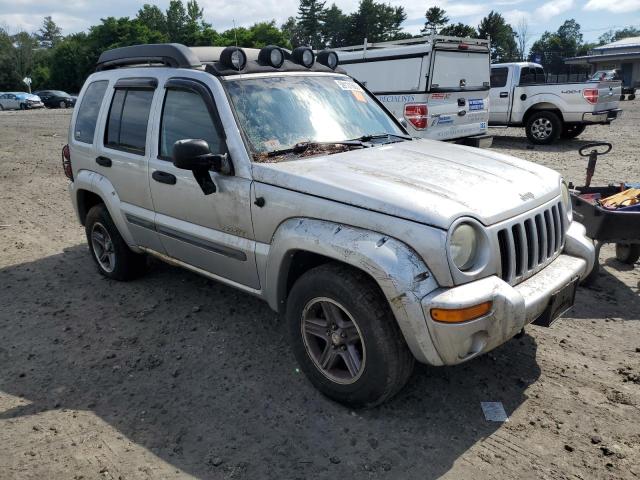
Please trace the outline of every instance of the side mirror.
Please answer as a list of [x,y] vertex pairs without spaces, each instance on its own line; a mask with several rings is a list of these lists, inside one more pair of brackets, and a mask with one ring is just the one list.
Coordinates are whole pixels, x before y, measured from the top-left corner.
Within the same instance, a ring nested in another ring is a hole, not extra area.
[[175,142],[173,149],[173,163],[175,167],[180,169],[191,170],[195,178],[205,195],[216,192],[216,186],[209,174],[209,170],[213,169],[216,173],[221,171],[223,162],[226,158],[226,154],[222,155],[211,153],[207,142],[201,139],[186,139]]

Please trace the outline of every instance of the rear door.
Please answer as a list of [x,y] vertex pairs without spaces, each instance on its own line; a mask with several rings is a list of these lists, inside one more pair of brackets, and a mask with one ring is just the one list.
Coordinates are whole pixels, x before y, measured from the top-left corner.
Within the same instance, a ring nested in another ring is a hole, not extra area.
[[490,97],[490,123],[499,125],[508,123],[510,110],[513,99],[512,98],[513,92],[511,88],[511,81],[510,68],[505,66],[492,67],[490,80],[491,84]]
[[154,214],[148,179],[148,165],[149,155],[148,140],[150,136],[149,119],[158,83],[156,77],[133,77],[118,79],[109,90],[108,110],[102,121],[102,128],[97,131],[105,133],[98,143],[92,169],[104,175],[112,184],[118,197],[121,212],[127,223],[132,236],[137,245],[161,251],[161,244],[153,226]]
[[453,48],[436,48],[433,53],[428,88],[429,137],[443,140],[486,133],[489,119],[490,59],[488,48],[474,49],[464,49],[457,46]]

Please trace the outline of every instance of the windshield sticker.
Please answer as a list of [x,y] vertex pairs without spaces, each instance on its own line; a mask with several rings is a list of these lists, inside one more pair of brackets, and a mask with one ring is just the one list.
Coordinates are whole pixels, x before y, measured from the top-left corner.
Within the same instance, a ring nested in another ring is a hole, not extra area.
[[354,96],[356,100],[363,103],[367,103],[367,100],[363,92],[361,91],[357,91],[353,90],[352,92],[351,90],[352,95]]
[[271,139],[263,142],[262,142],[264,146],[268,149],[273,150],[279,149],[281,145],[279,141],[276,139]]
[[334,81],[339,85],[342,90],[363,92],[363,89],[356,83],[352,81],[336,80]]

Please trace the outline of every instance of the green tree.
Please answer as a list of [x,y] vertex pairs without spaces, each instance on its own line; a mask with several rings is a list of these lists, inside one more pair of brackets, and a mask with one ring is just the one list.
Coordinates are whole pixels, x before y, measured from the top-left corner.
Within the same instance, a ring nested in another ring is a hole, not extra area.
[[0,90],[16,90],[20,87],[21,79],[16,71],[14,58],[15,56],[13,42],[11,37],[4,29],[0,28]]
[[291,16],[286,21],[280,28],[283,34],[293,48],[304,45],[304,37],[299,25],[296,20],[296,18]]
[[38,40],[35,36],[23,31],[13,36],[12,40],[14,48],[13,53],[14,67],[18,77],[21,82],[23,78],[31,75],[34,65],[34,52],[39,45]]
[[459,37],[463,37],[478,38],[478,32],[474,27],[461,23],[456,24],[451,24],[446,26],[440,30],[439,34],[443,35]]
[[406,35],[401,33],[401,25],[406,19],[406,14],[403,7],[394,7],[388,4],[378,3],[373,0],[360,0],[359,6],[358,10],[350,15],[349,29],[346,42],[353,45],[362,43],[366,37],[368,42],[378,42],[406,38]]
[[585,49],[590,45],[584,45],[580,26],[575,20],[571,19],[565,21],[556,32],[546,32],[532,45],[531,50],[532,56],[541,58],[541,62],[547,71],[554,74],[561,73],[566,69],[564,62],[565,58],[577,56],[586,52]]
[[167,32],[167,18],[163,11],[155,5],[144,4],[142,8],[138,10],[136,18],[142,25],[146,26],[149,30],[159,32],[166,36]]
[[438,33],[440,29],[449,23],[449,19],[446,15],[446,11],[438,6],[433,6],[428,9],[425,14],[426,21],[421,33]]
[[515,33],[512,27],[507,23],[502,15],[496,12],[492,11],[482,19],[478,28],[478,33],[480,38],[491,38],[491,56],[492,62],[506,62],[518,60],[518,47],[515,38]]
[[333,3],[331,6],[323,11],[322,18],[323,25],[321,31],[324,45],[330,47],[336,47],[345,46],[348,37],[349,25],[349,17],[343,13],[344,12]]
[[170,42],[184,43],[187,32],[187,12],[181,0],[171,0],[166,12],[167,24],[167,32]]
[[303,39],[306,44],[314,48],[322,48],[322,35],[323,21],[322,21],[325,2],[318,0],[301,0],[298,11],[297,24]]
[[614,42],[626,38],[640,36],[640,29],[631,26],[618,30],[610,30],[599,37],[598,45],[602,45]]
[[59,42],[62,37],[61,29],[53,20],[51,16],[46,16],[44,18],[42,27],[37,31],[36,35],[41,47],[50,48],[54,46]]
[[79,92],[87,75],[93,70],[97,57],[89,51],[87,34],[83,33],[80,33],[68,36],[56,45],[53,50],[49,68],[50,70],[50,85],[56,88],[71,92]]

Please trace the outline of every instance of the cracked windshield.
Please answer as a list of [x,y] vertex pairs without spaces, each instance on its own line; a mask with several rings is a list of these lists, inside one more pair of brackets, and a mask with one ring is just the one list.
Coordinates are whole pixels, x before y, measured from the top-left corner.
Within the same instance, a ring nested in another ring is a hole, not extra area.
[[[327,147],[322,150],[343,151],[353,146],[359,147],[366,146],[359,141],[373,136],[397,141],[406,136],[384,110],[356,83],[346,77],[320,76],[281,76],[230,80],[227,86],[241,126],[250,142],[255,161],[260,161],[270,157],[294,153],[311,153],[300,146]],[[341,143],[350,140],[354,143],[337,145],[333,142]]]

